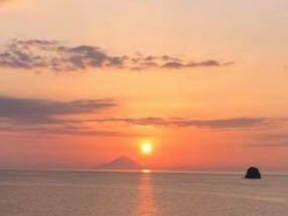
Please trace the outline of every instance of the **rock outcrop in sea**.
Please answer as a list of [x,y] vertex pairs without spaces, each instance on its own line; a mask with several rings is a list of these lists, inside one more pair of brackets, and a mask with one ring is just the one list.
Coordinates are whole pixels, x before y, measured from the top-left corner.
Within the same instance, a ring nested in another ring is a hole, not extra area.
[[261,174],[258,168],[254,167],[252,167],[248,168],[248,169],[245,176],[246,179],[261,179]]

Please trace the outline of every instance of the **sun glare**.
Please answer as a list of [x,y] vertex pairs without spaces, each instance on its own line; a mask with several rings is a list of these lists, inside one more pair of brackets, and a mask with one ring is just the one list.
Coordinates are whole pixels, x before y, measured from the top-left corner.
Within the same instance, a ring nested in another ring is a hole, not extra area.
[[147,142],[143,142],[140,147],[141,153],[145,155],[150,155],[153,151],[153,144],[151,142],[145,141]]

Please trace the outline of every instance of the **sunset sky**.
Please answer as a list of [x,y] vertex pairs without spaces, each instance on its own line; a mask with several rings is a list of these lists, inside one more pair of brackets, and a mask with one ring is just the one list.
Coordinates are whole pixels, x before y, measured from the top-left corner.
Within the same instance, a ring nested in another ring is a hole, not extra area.
[[[0,25],[1,29],[0,48],[0,168],[93,168],[123,155],[129,157],[150,168],[172,168],[225,170],[238,170],[253,165],[268,169],[288,170],[288,82],[288,0],[282,0],[76,0],[0,0]],[[141,154],[140,146],[144,141],[153,144],[153,150],[150,155]]]

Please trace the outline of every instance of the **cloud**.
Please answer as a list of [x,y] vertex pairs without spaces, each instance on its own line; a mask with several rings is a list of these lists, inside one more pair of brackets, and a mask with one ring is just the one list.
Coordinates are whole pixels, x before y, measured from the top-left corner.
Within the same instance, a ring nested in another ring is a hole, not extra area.
[[[121,137],[129,137],[142,136],[139,134],[133,134],[121,131],[108,130],[104,127],[96,125],[102,123],[112,123],[113,127],[117,123],[136,125],[162,127],[175,127],[184,128],[189,127],[225,130],[230,129],[250,129],[269,126],[273,125],[273,119],[267,118],[254,118],[250,117],[242,118],[213,119],[199,120],[184,118],[154,118],[150,117],[142,118],[93,118],[87,117],[85,120],[84,116],[79,120],[72,118],[80,114],[85,114],[94,115],[101,111],[106,111],[119,105],[112,99],[72,100],[74,101],[60,101],[44,99],[25,98],[21,98],[5,96],[0,96],[0,133],[16,133],[41,134],[57,136],[61,135],[94,136]],[[283,134],[282,138],[286,138]]]
[[105,67],[121,67],[124,63],[125,57],[111,56],[107,55],[104,51],[97,47],[89,46],[85,46],[69,47],[60,45],[58,41],[53,41],[35,40],[19,41],[15,40],[6,47],[0,54],[0,66],[13,68],[20,69],[47,69],[55,71],[70,71],[89,68],[90,67],[98,68]]
[[169,127],[193,127],[200,128],[223,129],[235,129],[252,128],[266,126],[270,125],[272,123],[272,119],[264,118],[236,118],[218,119],[202,120],[198,120],[178,118],[167,118],[169,119],[161,118],[153,118],[148,118],[120,118],[100,119],[90,120],[98,123],[109,122],[119,122],[131,124],[136,125],[158,126]]
[[70,46],[63,45],[58,41],[39,40],[14,40],[0,50],[0,67],[7,68],[34,70],[48,70],[60,72],[66,71],[85,70],[91,68],[97,69],[110,68],[137,70],[161,68],[172,69],[180,69],[200,67],[221,67],[233,64],[232,62],[222,63],[216,60],[207,60],[198,62],[194,62],[167,55],[155,56],[138,54],[134,56],[122,55],[123,56],[109,54],[100,47],[88,45]]
[[98,111],[109,109],[118,105],[113,100],[107,99],[81,100],[77,100],[65,102],[49,100],[42,99],[22,98],[17,98],[4,96],[0,96],[0,120],[14,121],[18,123],[43,124],[57,123],[62,122],[57,117],[65,115],[69,115],[85,113],[92,113]]
[[25,133],[37,135],[42,134],[40,135],[55,136],[80,136],[113,137],[135,137],[144,136],[143,134],[131,133],[124,132],[120,131],[107,130],[99,129],[94,129],[88,128],[81,126],[61,125],[51,126],[41,126],[35,127],[19,125],[18,126],[12,125],[14,126],[0,126],[0,131],[2,134],[5,133]]
[[81,122],[69,120],[68,116],[71,117],[78,114],[94,114],[100,111],[104,111],[117,106],[117,104],[114,100],[110,99],[77,100],[67,102],[43,99],[25,98],[20,98],[4,96],[0,96],[0,130],[1,134],[6,133],[19,133],[32,134],[36,135],[39,134],[53,136],[60,136],[64,135],[75,136],[94,136],[117,137],[131,137],[139,135],[120,131],[108,130],[104,128],[88,127],[81,124]]
[[[99,111],[106,111],[119,105],[112,99],[72,100],[74,101],[60,101],[44,99],[26,98],[21,98],[5,96],[0,96],[0,130],[1,134],[13,133],[55,136],[93,136],[116,137],[132,137],[147,136],[147,134],[138,134],[127,132],[125,126],[120,130],[114,130],[115,123],[122,123],[130,125],[136,125],[162,127],[171,127],[186,128],[188,127],[227,130],[233,129],[237,130],[258,128],[271,126],[274,119],[264,118],[235,118],[198,120],[186,118],[155,118],[151,117],[139,118],[91,118],[91,113],[94,117]],[[107,130],[107,125],[98,125],[102,123],[111,123]],[[81,119],[73,117],[82,114]]]
[[205,60],[207,61],[200,62],[196,62],[184,63],[184,64],[180,62],[176,61],[170,61],[161,66],[165,68],[176,69],[190,68],[201,67],[218,67],[227,66],[233,64],[233,62],[221,63],[215,60]]

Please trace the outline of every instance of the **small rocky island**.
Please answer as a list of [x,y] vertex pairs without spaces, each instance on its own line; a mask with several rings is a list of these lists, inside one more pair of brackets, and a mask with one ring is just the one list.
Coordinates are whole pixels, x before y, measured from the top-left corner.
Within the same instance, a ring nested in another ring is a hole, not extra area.
[[120,156],[122,157],[117,158],[110,162],[102,165],[103,166],[98,167],[98,169],[107,169],[114,170],[112,169],[119,170],[137,170],[142,169],[141,165],[136,162],[133,160],[125,156]]
[[261,174],[258,168],[254,167],[250,167],[247,171],[245,177],[247,179],[261,179]]

